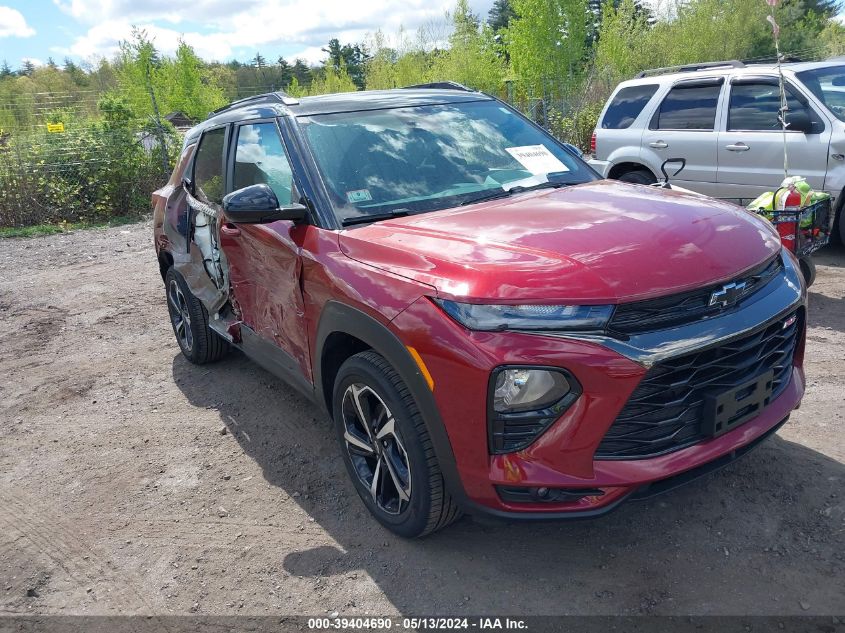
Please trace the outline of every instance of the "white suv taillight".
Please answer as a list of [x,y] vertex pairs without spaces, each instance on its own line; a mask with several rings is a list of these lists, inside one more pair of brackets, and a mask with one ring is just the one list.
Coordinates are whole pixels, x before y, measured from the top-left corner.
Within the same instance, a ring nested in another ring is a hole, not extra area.
[[596,152],[596,132],[594,131],[591,136],[590,145],[590,149],[591,153],[595,156]]

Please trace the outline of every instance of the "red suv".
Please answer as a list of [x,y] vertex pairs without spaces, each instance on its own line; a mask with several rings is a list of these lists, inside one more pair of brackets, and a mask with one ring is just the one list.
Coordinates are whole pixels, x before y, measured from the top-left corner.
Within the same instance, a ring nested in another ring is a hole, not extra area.
[[462,511],[523,519],[599,516],[628,500],[665,490],[734,460],[776,431],[802,399],[806,292],[797,266],[769,223],[731,204],[658,188],[602,180],[573,152],[503,102],[453,84],[432,84],[413,88],[293,99],[280,93],[248,98],[216,112],[187,134],[181,159],[169,183],[153,195],[155,243],[174,333],[186,359],[199,364],[218,360],[233,346],[310,397],[333,419],[342,455],[356,490],[375,518],[396,534],[423,536],[452,522]]

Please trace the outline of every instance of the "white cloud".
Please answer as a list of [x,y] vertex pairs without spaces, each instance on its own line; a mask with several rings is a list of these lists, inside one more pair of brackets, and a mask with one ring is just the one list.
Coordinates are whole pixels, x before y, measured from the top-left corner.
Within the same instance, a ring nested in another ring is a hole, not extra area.
[[0,38],[7,37],[14,37],[25,38],[35,35],[35,30],[28,26],[24,17],[18,10],[5,6],[0,6]]
[[[52,0],[61,10],[89,28],[66,49],[68,54],[85,58],[114,55],[120,41],[129,38],[132,23],[144,28],[160,50],[166,53],[174,51],[180,35],[205,59],[224,60],[232,57],[233,52],[301,49],[299,54],[285,55],[289,60],[300,56],[313,63],[326,58],[321,50],[333,36],[344,43],[363,41],[367,34],[379,29],[388,34],[398,31],[401,26],[412,31],[427,23],[442,19],[446,11],[454,7],[455,0],[320,0],[243,0],[235,5],[229,0],[194,0],[186,4],[169,0]],[[492,0],[471,0],[472,7],[484,18]]]
[[23,57],[21,60],[22,63],[27,63],[27,62],[31,63],[35,66],[37,67],[44,66],[44,62],[41,60],[37,58],[31,57]]
[[[77,38],[69,47],[56,49],[59,53],[86,59],[105,57],[112,57],[119,49],[120,42],[131,38],[133,24],[127,21],[117,20],[110,20],[90,28],[85,35]],[[231,55],[231,47],[227,44],[228,37],[221,34],[182,33],[176,30],[150,23],[138,25],[154,42],[157,49],[166,54],[173,54],[177,48],[179,39],[183,39],[194,48],[198,55],[207,59],[225,59]]]

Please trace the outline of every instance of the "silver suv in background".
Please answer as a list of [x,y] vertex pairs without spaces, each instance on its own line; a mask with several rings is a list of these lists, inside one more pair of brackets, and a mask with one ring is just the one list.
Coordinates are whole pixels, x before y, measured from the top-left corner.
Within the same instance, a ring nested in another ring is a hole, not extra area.
[[[763,192],[776,189],[783,179],[784,137],[777,116],[780,103],[777,66],[730,61],[646,71],[618,86],[601,112],[593,139],[594,159],[588,162],[604,177],[645,184],[656,182],[663,162],[668,158],[685,157],[686,166],[673,184],[716,198],[750,201]],[[814,189],[832,194],[838,218],[845,204],[845,59],[806,63],[782,64],[788,103],[786,143],[790,174],[803,176]],[[845,221],[838,221],[840,237],[845,241]]]

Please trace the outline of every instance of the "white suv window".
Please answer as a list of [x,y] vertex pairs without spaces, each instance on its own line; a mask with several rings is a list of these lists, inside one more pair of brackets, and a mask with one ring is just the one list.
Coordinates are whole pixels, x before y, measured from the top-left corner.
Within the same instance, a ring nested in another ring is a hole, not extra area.
[[624,129],[630,127],[659,87],[656,83],[625,87],[618,91],[611,101],[602,120],[601,127],[605,129]]
[[[778,118],[778,113],[780,106],[780,94],[778,85],[770,82],[746,83],[732,85],[729,103],[728,126],[728,131],[781,131],[781,124]],[[810,120],[817,126],[820,122],[814,112],[799,101],[787,86],[787,104],[790,112],[805,112]]]
[[691,82],[687,84],[679,84],[673,87],[664,99],[652,120],[650,129],[663,130],[713,130],[714,126],[718,101],[722,86],[721,82],[704,84]]

